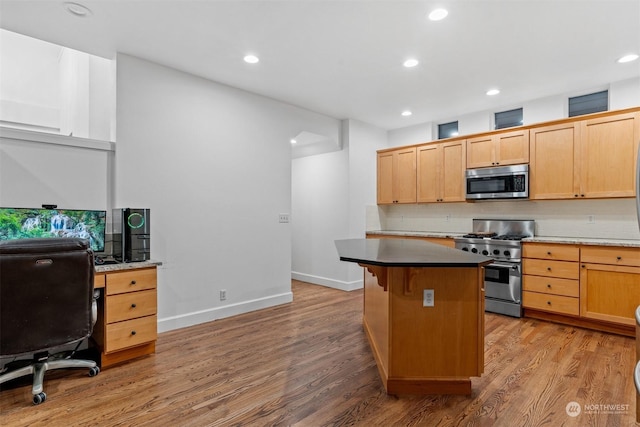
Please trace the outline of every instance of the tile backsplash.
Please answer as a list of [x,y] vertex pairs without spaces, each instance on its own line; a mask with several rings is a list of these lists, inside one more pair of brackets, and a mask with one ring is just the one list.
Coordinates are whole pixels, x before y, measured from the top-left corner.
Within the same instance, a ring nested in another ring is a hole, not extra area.
[[536,223],[536,236],[626,239],[640,239],[635,203],[635,199],[594,199],[592,200],[561,200],[539,201],[524,200],[514,201],[491,201],[473,202],[367,206],[366,223],[367,231],[384,230],[464,233],[471,231],[473,218],[490,219],[533,219]]

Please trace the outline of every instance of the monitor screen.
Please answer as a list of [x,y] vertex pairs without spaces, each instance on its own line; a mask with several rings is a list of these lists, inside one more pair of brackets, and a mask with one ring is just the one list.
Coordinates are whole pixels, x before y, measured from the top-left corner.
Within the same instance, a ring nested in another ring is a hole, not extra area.
[[77,210],[30,208],[0,208],[0,240],[8,240],[30,238],[42,238],[73,237],[88,239],[94,252],[104,252],[105,244],[106,211],[98,210]]

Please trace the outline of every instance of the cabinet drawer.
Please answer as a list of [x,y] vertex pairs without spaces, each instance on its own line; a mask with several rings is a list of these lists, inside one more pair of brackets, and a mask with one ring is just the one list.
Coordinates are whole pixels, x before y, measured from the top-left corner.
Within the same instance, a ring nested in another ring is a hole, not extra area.
[[555,295],[551,295],[542,293],[527,291],[523,291],[523,307],[528,308],[568,315],[577,316],[579,315],[579,299],[571,297]]
[[105,316],[107,324],[151,315],[156,314],[157,310],[156,290],[146,290],[144,291],[132,292],[108,296],[106,297],[105,308]]
[[523,289],[526,291],[532,291],[542,293],[567,296],[572,297],[579,297],[579,281],[570,279],[566,279],[550,277],[523,275]]
[[156,268],[150,268],[146,269],[138,269],[129,271],[115,272],[111,273],[106,276],[107,291],[107,295],[111,295],[129,292],[156,288],[156,276],[157,278]]
[[149,316],[116,323],[107,325],[106,330],[106,334],[105,353],[107,353],[142,344],[149,342],[155,341],[157,337],[157,315]]
[[579,261],[580,251],[578,246],[568,245],[558,245],[539,243],[523,243],[523,257],[528,258],[534,258],[554,260],[573,261]]
[[105,286],[105,278],[106,274],[104,273],[96,273],[94,277],[94,288],[97,289],[104,288]]
[[523,273],[529,275],[533,275],[571,279],[577,280],[579,277],[579,263],[575,262],[532,259],[525,258],[523,261]]
[[585,263],[591,263],[617,265],[640,267],[640,249],[636,248],[608,247],[582,247],[581,261]]

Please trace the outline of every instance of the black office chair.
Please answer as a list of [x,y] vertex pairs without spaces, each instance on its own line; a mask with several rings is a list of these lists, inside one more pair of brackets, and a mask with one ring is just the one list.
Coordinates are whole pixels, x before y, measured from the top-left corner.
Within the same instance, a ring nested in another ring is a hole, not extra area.
[[33,354],[33,359],[30,364],[12,370],[5,365],[5,371],[0,373],[0,384],[33,373],[33,384],[32,391],[34,404],[42,403],[46,398],[43,388],[44,371],[65,368],[89,368],[89,376],[96,376],[100,371],[95,361],[72,359],[68,353],[49,354],[62,346],[81,342],[91,334],[95,322],[96,306],[94,295],[94,256],[87,240],[74,238],[48,238],[0,241],[0,358],[12,357],[16,359]]

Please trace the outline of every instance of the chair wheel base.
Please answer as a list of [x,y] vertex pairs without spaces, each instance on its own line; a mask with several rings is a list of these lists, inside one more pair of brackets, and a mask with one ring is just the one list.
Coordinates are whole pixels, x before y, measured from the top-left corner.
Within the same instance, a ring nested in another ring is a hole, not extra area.
[[32,400],[34,405],[38,405],[40,404],[46,400],[46,393],[42,392],[39,393],[34,395]]

